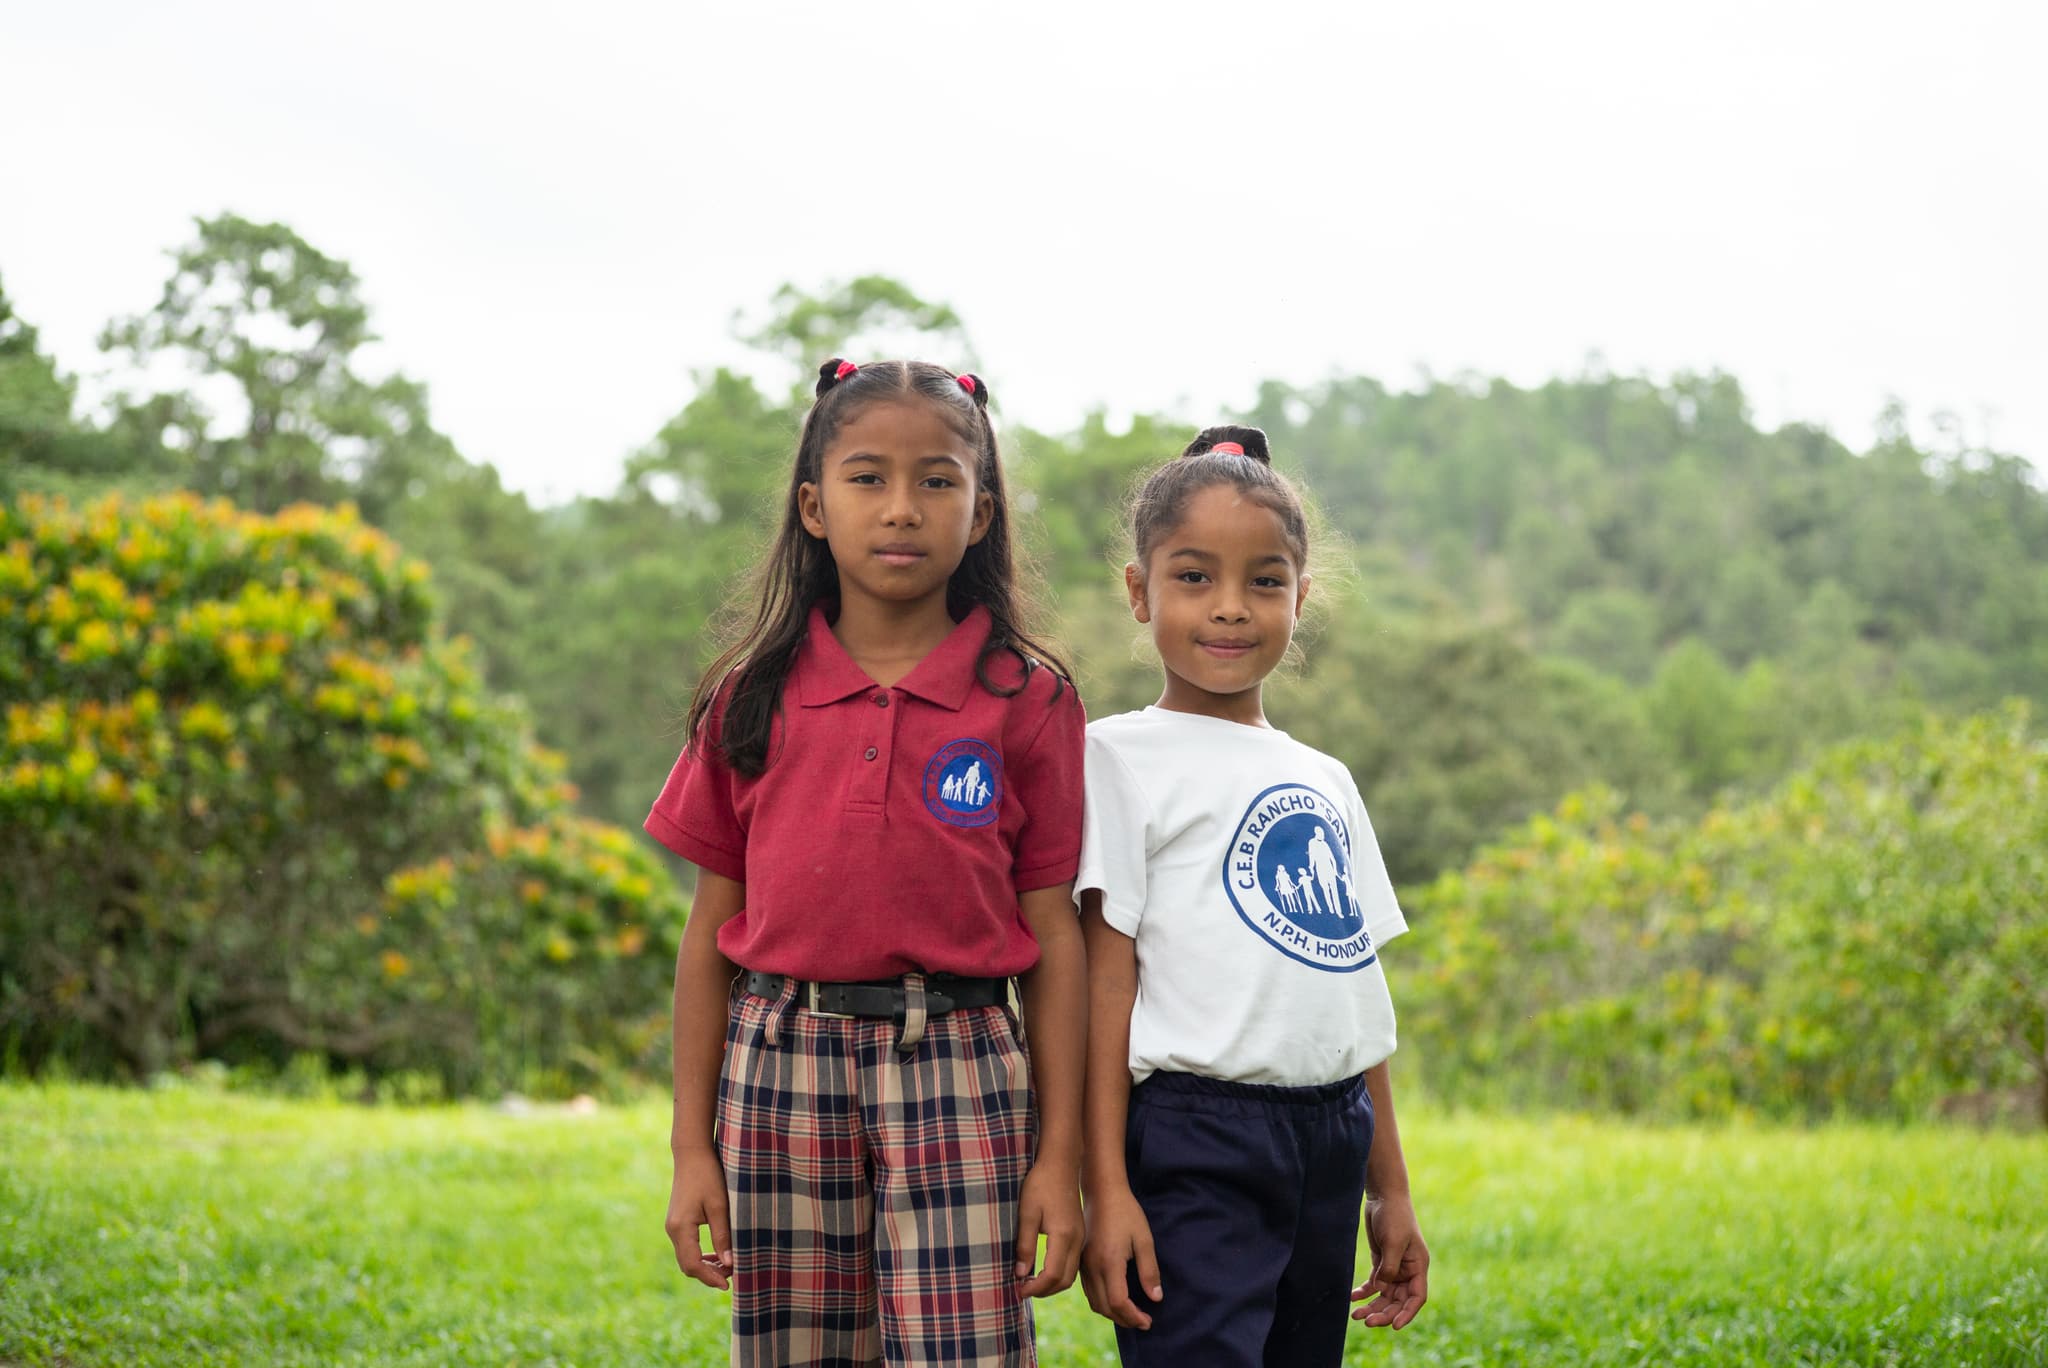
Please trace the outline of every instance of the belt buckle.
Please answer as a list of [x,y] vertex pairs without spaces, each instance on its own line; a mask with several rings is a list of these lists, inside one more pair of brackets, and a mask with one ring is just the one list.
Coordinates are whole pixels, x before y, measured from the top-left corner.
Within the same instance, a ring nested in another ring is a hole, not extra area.
[[803,1006],[814,1016],[832,1019],[851,1020],[856,1019],[853,1013],[827,1011],[820,1006],[820,983],[816,981],[808,981],[805,986]]

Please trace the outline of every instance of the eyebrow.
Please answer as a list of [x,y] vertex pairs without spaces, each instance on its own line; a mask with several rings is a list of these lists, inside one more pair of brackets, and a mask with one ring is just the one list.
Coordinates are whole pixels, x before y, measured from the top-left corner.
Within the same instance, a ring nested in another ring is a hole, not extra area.
[[[918,466],[927,466],[938,464],[947,464],[963,470],[967,469],[967,465],[957,457],[949,454],[937,454],[916,458]],[[842,466],[857,463],[885,464],[888,458],[878,453],[864,452],[853,452],[841,459]]]
[[[1185,558],[1209,562],[1214,562],[1220,559],[1215,553],[1193,547],[1181,547],[1168,553],[1169,559]],[[1257,568],[1272,564],[1292,565],[1292,557],[1281,553],[1272,553],[1252,561],[1252,567]]]

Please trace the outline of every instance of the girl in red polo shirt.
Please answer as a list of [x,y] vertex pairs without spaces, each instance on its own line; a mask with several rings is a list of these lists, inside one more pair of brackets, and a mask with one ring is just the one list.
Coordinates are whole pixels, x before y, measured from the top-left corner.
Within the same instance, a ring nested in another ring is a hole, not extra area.
[[[1036,1361],[1026,1298],[1059,1292],[1074,1280],[1081,1241],[1078,1178],[1086,968],[1069,893],[1079,854],[1084,714],[1063,669],[1022,631],[1004,481],[982,381],[924,363],[825,363],[799,441],[778,537],[760,566],[749,625],[706,672],[689,715],[687,743],[645,825],[701,873],[677,965],[674,1036],[674,1180],[666,1224],[685,1274],[732,1294],[736,1364],[1018,1364]],[[1007,1001],[1013,977],[1032,1033],[1028,1061]]]

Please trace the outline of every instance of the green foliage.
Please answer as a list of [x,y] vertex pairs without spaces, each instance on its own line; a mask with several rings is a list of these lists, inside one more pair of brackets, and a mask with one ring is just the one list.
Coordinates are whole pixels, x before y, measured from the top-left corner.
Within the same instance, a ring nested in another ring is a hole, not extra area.
[[1648,681],[1658,658],[1657,606],[1646,596],[1635,590],[1605,587],[1575,596],[1562,613],[1554,630],[1553,643],[1562,655],[1583,662],[1614,677],[1638,684]]
[[1600,789],[1572,797],[1425,889],[1413,909],[1417,945],[1395,958],[1406,1040],[1418,1048],[1432,1089],[1449,1098],[1508,1098],[1674,1115],[1924,1116],[1941,1106],[1972,1114],[2031,1112],[2048,1122],[2048,753],[2020,706],[1955,722],[1928,715],[1897,738],[1840,746],[1760,800],[1717,807],[1697,823],[1652,824]]
[[[902,283],[885,275],[867,275],[834,286],[817,296],[785,283],[770,299],[768,317],[750,325],[736,318],[736,329],[748,344],[783,358],[799,373],[798,392],[808,396],[816,366],[833,355],[861,361],[900,354],[902,343],[913,339],[930,352],[930,358],[961,372],[975,368],[962,321],[948,305],[924,300]],[[870,352],[858,343],[881,346],[880,352]]]
[[[1597,373],[1525,390],[1499,381],[1436,381],[1414,394],[1396,394],[1367,379],[1336,379],[1308,389],[1268,383],[1251,411],[1342,530],[1482,619],[1524,623],[1533,645],[1641,683],[1666,651],[1687,650],[1681,672],[1694,692],[1707,687],[1705,660],[1684,645],[1694,637],[1735,669],[1763,660],[1783,666],[1773,706],[1805,716],[1802,748],[1854,735],[1869,717],[1819,701],[1849,691],[1970,709],[2015,694],[2048,705],[2047,501],[2026,461],[1985,451],[1925,452],[1896,434],[1862,457],[1810,427],[1757,430],[1740,389],[1728,376],[1681,377],[1668,385]],[[1776,779],[1780,752],[1702,736],[1698,718],[1678,708],[1665,735],[1694,793]]]
[[0,460],[8,470],[38,459],[48,460],[50,448],[70,432],[73,385],[38,348],[38,331],[16,315],[4,291],[0,288]]
[[353,514],[299,506],[269,517],[184,495],[134,502],[108,498],[83,509],[32,495],[0,507],[0,694],[6,701],[0,794],[0,1037],[13,1057],[145,1075],[198,1054],[273,1056],[305,1048],[386,1068],[430,1068],[458,1088],[508,1079],[526,1068],[639,1057],[655,1044],[683,908],[655,862],[622,834],[575,817],[559,759],[531,744],[522,712],[484,691],[461,643],[444,640],[426,587],[427,571]]
[[[131,396],[102,421],[75,416],[73,387],[0,294],[0,860],[0,1046],[24,1062],[146,1074],[204,1053],[262,1070],[317,1058],[446,1091],[537,1077],[558,1088],[654,1050],[681,906],[652,847],[592,819],[636,825],[674,755],[691,687],[780,507],[811,368],[825,354],[922,353],[964,368],[973,355],[954,311],[882,276],[776,294],[745,336],[803,378],[786,393],[728,369],[707,373],[606,496],[539,511],[434,430],[422,385],[362,368],[372,324],[353,270],[283,228],[226,215],[200,222],[153,310],[110,327],[105,342],[143,365],[182,365],[195,386]],[[1320,512],[1305,650],[1271,690],[1274,720],[1353,768],[1397,878],[1420,884],[1415,937],[1393,956],[1406,1036],[1450,1098],[1550,1099],[1670,1115],[2015,1114],[2045,1095],[2040,754],[2018,716],[1942,722],[2012,695],[2048,702],[2048,497],[2016,457],[1913,447],[1900,420],[1864,455],[1806,427],[1759,431],[1732,379],[1694,375],[1663,384],[1595,372],[1530,389],[1464,376],[1400,394],[1366,377],[1262,387],[1251,412]],[[1097,413],[1066,434],[1005,428],[1020,529],[1047,576],[1048,617],[1096,717],[1156,698],[1158,669],[1125,604],[1123,502],[1137,475],[1184,444],[1187,425],[1143,414],[1118,431]],[[566,762],[537,749],[500,691],[521,694]],[[174,487],[229,494],[257,512],[138,494]],[[372,526],[437,566],[431,601],[422,576]],[[25,495],[127,493],[81,510]],[[477,639],[472,655],[442,637],[442,619]],[[300,497],[362,508],[329,514],[288,505]]]
[[165,356],[190,363],[201,376],[218,376],[230,382],[247,413],[244,432],[221,436],[211,433],[208,413],[194,397],[182,395],[165,428],[166,441],[191,449],[190,485],[203,493],[226,493],[252,509],[271,512],[292,502],[340,500],[351,477],[370,475],[372,462],[349,463],[342,455],[344,441],[367,442],[373,429],[391,426],[371,411],[366,385],[351,369],[354,352],[372,339],[355,275],[346,264],[323,254],[281,224],[260,224],[229,214],[198,222],[198,239],[177,253],[175,270],[153,312],[113,323],[103,335],[103,347],[123,350],[142,368]]
[[441,568],[440,593],[453,621],[483,644],[486,667],[499,687],[517,687],[518,635],[534,608],[544,565],[541,521],[522,496],[505,491],[491,467],[470,465],[432,424],[425,386],[398,373],[377,378],[363,372],[358,353],[375,338],[354,271],[283,226],[226,214],[198,221],[196,239],[175,254],[174,268],[154,310],[110,325],[101,342],[142,367],[174,362],[229,411],[217,415],[190,389],[176,389],[121,403],[106,439],[129,456],[127,477],[107,481],[133,487],[136,471],[158,471],[178,487],[231,498],[241,507],[266,513],[296,502],[354,502],[365,518]]
[[1297,676],[1277,682],[1270,707],[1278,726],[1347,763],[1364,793],[1389,870],[1399,884],[1428,878],[1528,812],[1547,808],[1571,790],[1604,778],[1653,803],[1666,799],[1663,759],[1636,699],[1612,680],[1573,664],[1539,661],[1505,632],[1448,616],[1434,621],[1377,617],[1340,602]]
[[[717,1363],[726,1360],[730,1303],[678,1274],[658,1220],[668,1175],[666,1105],[522,1116],[476,1107],[372,1108],[218,1095],[188,1086],[146,1091],[0,1087],[0,1360],[22,1364],[433,1365]],[[2035,1138],[1928,1129],[1670,1129],[1569,1118],[1451,1115],[1416,1105],[1411,1092],[1400,1113],[1419,1213],[1434,1255],[1429,1306],[1402,1333],[1350,1330],[1347,1364],[1755,1368],[1807,1363],[2023,1368],[2048,1353],[2048,1288],[2042,1276],[2048,1173]],[[1075,1289],[1035,1306],[1040,1361],[1054,1368],[1117,1363],[1112,1331]]]
[[[1916,449],[1898,421],[1862,456],[1810,427],[1760,431],[1728,376],[1682,376],[1665,385],[1596,371],[1529,389],[1464,375],[1401,394],[1365,376],[1262,386],[1250,413],[1322,513],[1305,662],[1275,689],[1275,716],[1358,771],[1402,875],[1420,880],[1463,863],[1490,835],[1598,779],[1653,816],[1695,815],[1718,795],[1760,792],[1829,742],[1891,731],[1922,705],[1964,711],[2018,695],[2048,705],[2048,501],[2023,461],[1989,452]],[[726,369],[699,375],[676,415],[634,453],[610,495],[539,511],[434,431],[421,385],[361,368],[372,324],[353,270],[280,226],[223,215],[200,223],[153,310],[110,328],[107,341],[140,361],[180,361],[221,411],[179,388],[130,400],[102,428],[70,417],[70,390],[18,319],[0,329],[0,490],[190,487],[265,508],[297,495],[357,502],[366,520],[430,561],[449,623],[472,636],[489,684],[528,699],[541,735],[564,750],[589,816],[637,825],[675,752],[691,688],[781,502],[813,365],[825,354],[919,353],[965,366],[972,354],[958,314],[884,276],[778,292],[737,331],[799,380],[789,391]],[[1123,500],[1137,474],[1180,449],[1187,425],[1144,414],[1115,431],[1099,413],[1059,435],[1005,425],[1020,529],[1051,590],[1042,625],[1075,663],[1092,714],[1103,716],[1156,698],[1157,671],[1123,603]]]
[[0,288],[0,499],[27,492],[74,493],[96,489],[118,478],[136,486],[156,483],[160,471],[147,454],[138,450],[132,434],[120,425],[109,431],[96,430],[73,419],[75,386],[40,349],[37,330],[15,312],[4,290]]

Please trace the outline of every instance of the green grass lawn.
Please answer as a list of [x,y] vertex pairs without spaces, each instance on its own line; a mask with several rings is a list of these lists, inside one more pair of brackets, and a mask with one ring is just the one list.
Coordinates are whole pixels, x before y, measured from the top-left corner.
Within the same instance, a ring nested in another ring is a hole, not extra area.
[[[647,1105],[585,1118],[506,1116],[484,1108],[370,1109],[178,1090],[153,1093],[0,1085],[0,1364],[707,1364],[724,1362],[725,1300],[678,1275],[660,1227],[667,1182],[666,1109]],[[1431,1302],[1415,1325],[1399,1333],[1353,1329],[1351,1362],[1401,1364],[2043,1364],[2048,1352],[2048,1138],[1954,1131],[1695,1129],[1416,1111],[1402,1118],[1423,1224],[1434,1253]],[[1113,1337],[1076,1291],[1041,1306],[1040,1355],[1049,1365],[1114,1363]]]

